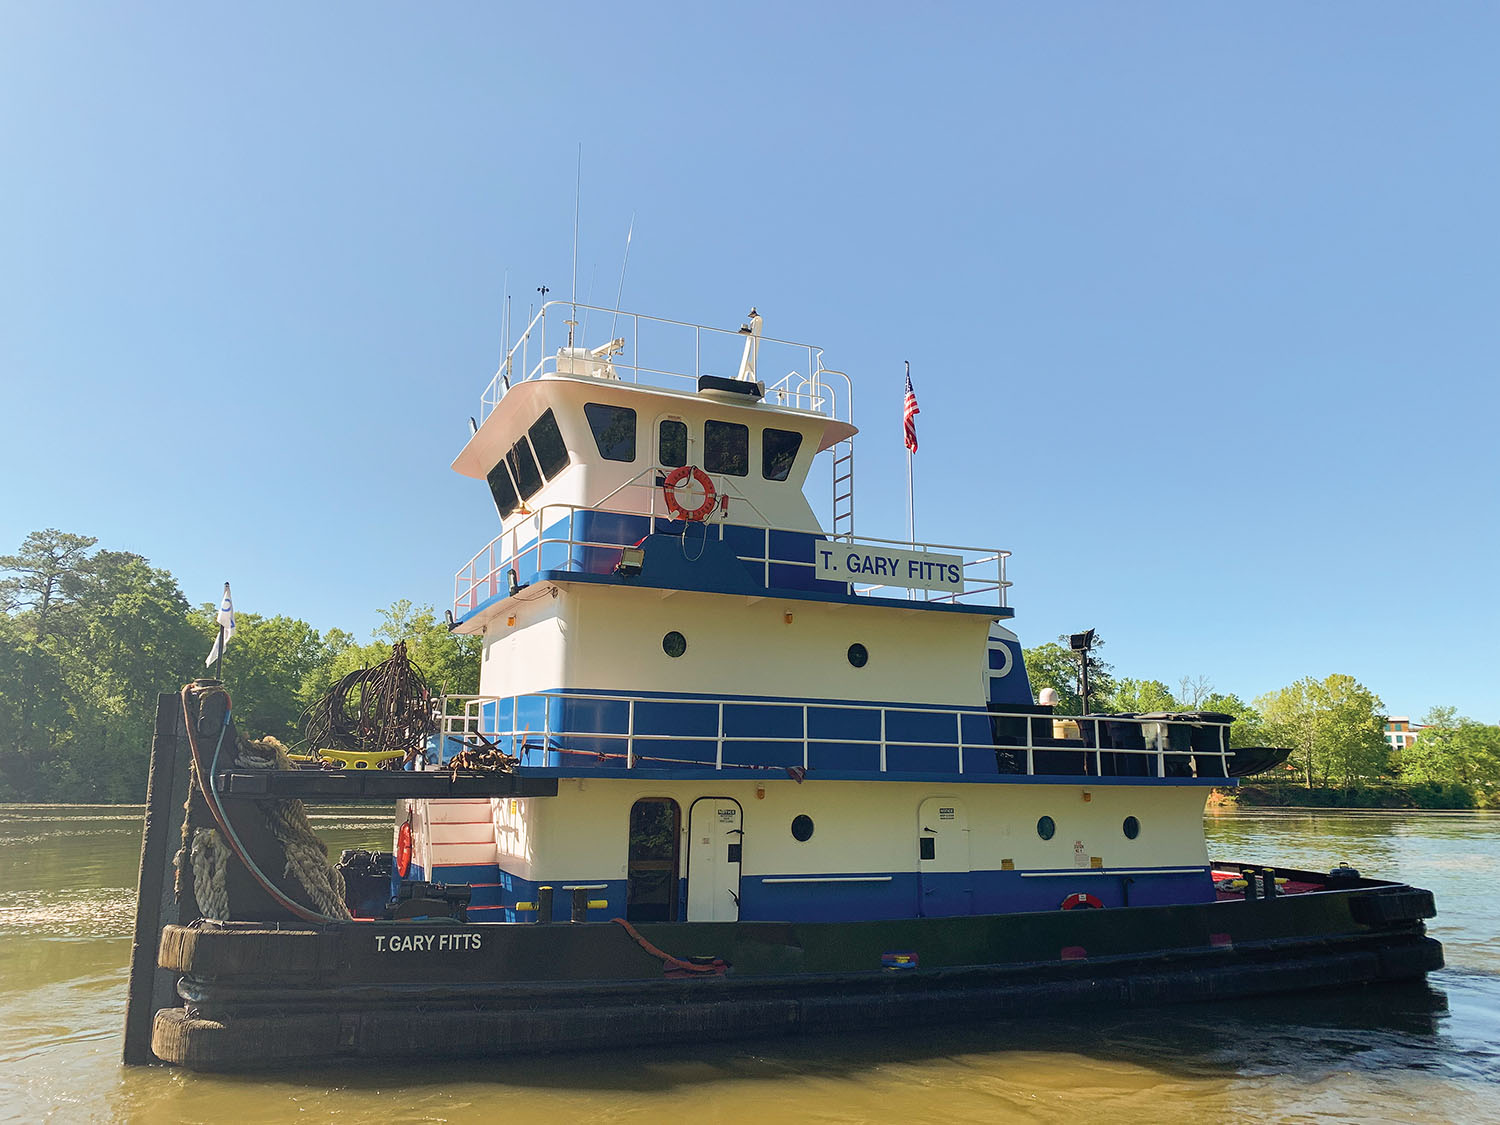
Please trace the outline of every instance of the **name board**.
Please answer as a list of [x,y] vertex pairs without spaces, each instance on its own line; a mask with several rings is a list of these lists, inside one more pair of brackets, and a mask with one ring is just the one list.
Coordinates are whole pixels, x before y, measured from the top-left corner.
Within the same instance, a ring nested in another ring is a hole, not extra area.
[[817,578],[865,585],[890,585],[961,593],[963,589],[963,561],[961,556],[862,544],[819,544],[815,546],[815,572]]
[[376,953],[424,953],[461,951],[479,951],[482,946],[482,934],[459,932],[436,933],[417,933],[386,935],[374,935]]

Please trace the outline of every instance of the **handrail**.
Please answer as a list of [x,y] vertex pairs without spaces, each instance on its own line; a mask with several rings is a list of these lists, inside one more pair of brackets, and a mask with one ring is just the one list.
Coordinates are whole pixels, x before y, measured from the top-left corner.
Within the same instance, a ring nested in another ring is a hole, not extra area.
[[[927,749],[942,757],[952,755],[951,767],[935,761],[933,770],[966,773],[964,754],[985,749],[1010,756],[1011,771],[1019,776],[1054,776],[1056,772],[1037,768],[1038,753],[1082,755],[1086,772],[1075,776],[1119,776],[1156,778],[1229,776],[1229,723],[1188,718],[1145,718],[1133,716],[1067,716],[907,704],[869,704],[836,700],[814,702],[691,696],[679,697],[551,691],[512,696],[444,695],[439,702],[440,735],[461,741],[480,735],[493,742],[509,740],[511,754],[524,760],[533,748],[541,749],[544,768],[559,754],[587,755],[635,771],[644,762],[717,770],[741,768],[806,771],[817,768],[813,753],[814,744],[879,747],[877,774],[900,774],[889,768],[889,750]],[[636,727],[637,704],[713,707],[717,713],[716,734],[701,736],[641,733]],[[736,735],[725,732],[725,707],[749,706],[801,710],[802,736]],[[554,728],[555,705],[569,700],[626,703],[627,713],[624,731],[572,730]],[[811,737],[808,716],[818,711],[879,713],[881,737],[873,739],[842,734]],[[888,721],[892,715],[952,716],[955,720],[953,741],[889,738]],[[741,743],[786,745],[789,761],[767,767],[724,762],[725,746]],[[681,742],[715,742],[714,763],[642,753],[641,743],[651,746]],[[1174,725],[1214,729],[1220,750],[1170,748],[1170,734],[1162,728]],[[1093,738],[1037,738],[1034,724],[1078,724],[1092,723]],[[1143,748],[1106,745],[1102,723],[1139,726]],[[517,730],[522,700],[542,700],[543,712],[540,729]],[[989,738],[977,741],[964,737],[964,718],[985,719]],[[1021,720],[1026,738],[1007,741],[1001,737],[1001,720]],[[568,740],[620,745],[619,753],[571,747]],[[1144,761],[1145,770],[1118,771],[1120,758]],[[499,708],[509,706],[511,730],[498,730]],[[485,707],[496,707],[496,721],[486,729]],[[1203,773],[1203,762],[1218,762],[1216,771]],[[1105,754],[1117,772],[1106,773]]]
[[[528,555],[539,558],[543,546],[565,545],[571,563],[577,549],[615,549],[632,544],[623,541],[584,539],[575,534],[575,518],[582,512],[628,515],[650,520],[673,518],[657,508],[658,489],[653,484],[647,510],[558,503],[544,505],[532,512],[524,541],[518,540],[525,523],[498,534],[455,573],[454,616],[472,611],[499,591],[501,577]],[[1011,552],[998,549],[939,543],[911,543],[900,540],[825,536],[826,541],[898,546],[909,551],[957,553],[963,558],[963,591],[932,596],[936,591],[922,590],[925,600],[953,603],[991,593],[998,593],[998,604],[1004,608],[1010,583],[1005,575],[1005,562]],[[723,542],[726,528],[743,528],[761,534],[761,553],[735,556],[742,561],[757,565],[769,590],[772,565],[814,568],[814,562],[776,557],[770,549],[774,531],[802,535],[823,535],[817,531],[771,525],[751,501],[739,494],[732,481],[721,477],[723,487],[751,509],[763,522],[754,524],[715,519],[703,523],[707,534],[715,530]],[[892,583],[866,586],[850,582],[844,585],[848,593],[868,597],[875,591],[919,589]],[[640,473],[604,498],[610,500],[629,487],[643,487],[641,477],[664,470],[656,466]],[[566,522],[566,535],[548,535],[549,529]],[[517,543],[512,549],[503,544],[508,537]],[[484,597],[476,596],[481,587],[488,590]]]
[[[576,329],[580,309],[586,314],[596,311],[611,318],[611,340],[599,348],[587,348],[581,331],[570,331],[569,348],[564,358],[570,367],[585,366],[594,377],[619,379],[624,371],[637,383],[645,376],[671,381],[691,381],[695,390],[698,377],[711,372],[705,368],[704,343],[722,344],[723,372],[732,369],[739,360],[733,353],[746,339],[742,332],[562,300],[545,302],[507,353],[481,397],[480,422],[498,405],[512,384],[558,374],[559,349],[547,347],[546,317],[549,310],[563,309]],[[836,395],[822,377],[837,373],[823,367],[821,347],[762,335],[758,339],[758,368],[772,371],[781,363],[791,362],[794,369],[768,385],[767,394],[776,393],[780,404],[849,421],[852,417],[852,382],[846,400],[846,410],[840,414]],[[656,346],[661,360],[642,362],[641,330],[643,326],[674,337],[679,346],[674,350],[668,341]],[[669,367],[663,364],[671,351],[684,352],[691,335],[692,364],[680,361]],[[613,336],[621,320],[628,326],[623,336]],[[532,357],[534,336],[537,355]]]
[[[565,505],[576,510],[598,511],[637,515],[656,518],[675,518],[665,511],[657,512],[656,502],[661,493],[658,484],[642,485],[642,477],[671,473],[675,467],[651,465],[641,471],[609,492],[599,501],[585,505]],[[715,484],[715,494],[738,500],[748,506],[762,522],[762,526],[769,530],[773,529],[767,518],[749,497],[741,491],[732,474],[707,474]],[[602,506],[631,487],[647,487],[650,502],[648,510],[644,512],[634,509],[610,509]],[[711,514],[708,519],[715,522],[727,522],[717,519]],[[543,505],[543,507],[564,506],[564,505]],[[739,526],[757,526],[740,524]]]

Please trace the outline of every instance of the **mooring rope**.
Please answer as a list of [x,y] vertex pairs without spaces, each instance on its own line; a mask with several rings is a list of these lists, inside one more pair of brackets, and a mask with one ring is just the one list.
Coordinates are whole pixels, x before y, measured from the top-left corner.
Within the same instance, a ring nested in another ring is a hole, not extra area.
[[[190,701],[195,687],[186,684],[181,693],[183,712],[196,781],[221,836],[217,844],[207,841],[200,846],[197,836],[211,830],[199,826],[178,856],[178,863],[190,862],[197,883],[200,856],[206,883],[202,889],[194,885],[200,912],[211,919],[228,917],[227,862],[218,862],[217,847],[221,843],[233,852],[269,897],[300,920],[315,923],[347,921],[351,916],[343,901],[342,874],[327,867],[326,848],[313,832],[300,799],[275,799],[257,802],[266,816],[269,828],[285,850],[287,865],[283,876],[297,879],[315,906],[312,911],[285,894],[261,869],[241,843],[215,789],[214,776],[224,740],[230,729],[231,701],[221,687],[206,690],[204,696],[216,691],[225,697],[226,708],[211,764],[205,768]],[[283,747],[273,739],[250,744],[249,754],[235,732],[234,763],[249,768],[265,768],[273,762],[282,767],[291,767]]]
[[662,961],[668,972],[698,976],[721,975],[727,971],[728,965],[720,958],[714,958],[711,962],[699,963],[678,958],[660,949],[646,939],[625,919],[617,917],[610,920],[621,926],[632,939],[646,952]]

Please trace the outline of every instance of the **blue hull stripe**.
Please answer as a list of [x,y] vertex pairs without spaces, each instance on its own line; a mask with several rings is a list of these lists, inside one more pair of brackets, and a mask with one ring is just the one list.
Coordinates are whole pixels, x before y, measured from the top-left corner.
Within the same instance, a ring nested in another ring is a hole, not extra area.
[[[858,921],[979,914],[1023,913],[1058,909],[1070,893],[1085,892],[1100,900],[1106,908],[1212,902],[1215,895],[1209,868],[1174,869],[1132,868],[1117,874],[1107,869],[1032,871],[994,870],[924,874],[917,872],[867,873],[831,873],[822,876],[744,875],[740,883],[740,919],[746,921]],[[436,865],[431,878],[444,883],[469,883],[474,890],[470,908],[483,920],[538,921],[534,911],[516,911],[515,903],[535,903],[540,883],[515,876],[494,865]],[[607,907],[588,912],[593,921],[626,916],[626,880],[602,878],[586,882],[603,884],[606,889],[588,891],[589,899],[607,901]],[[554,888],[553,921],[565,922],[571,919],[571,880],[547,880]],[[413,878],[422,879],[421,868],[412,867]]]

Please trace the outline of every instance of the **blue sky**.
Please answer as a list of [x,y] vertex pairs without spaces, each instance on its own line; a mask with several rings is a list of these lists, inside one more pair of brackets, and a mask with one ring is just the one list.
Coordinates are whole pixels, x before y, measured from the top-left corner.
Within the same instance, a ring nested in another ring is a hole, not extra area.
[[756,304],[771,335],[817,343],[857,380],[859,530],[904,535],[901,361],[909,359],[922,408],[917,473],[918,538],[1010,548],[1016,627],[1027,644],[1096,626],[1119,673],[1166,680],[1198,675],[1249,698],[1308,674],[1352,673],[1401,714],[1448,702],[1479,719],[1500,721],[1495,584],[1500,481],[1495,445],[1500,171],[1500,7],[1476,4],[664,5],[0,4],[0,553],[43,526],[85,533],[172,570],[193,602],[211,601],[229,577],[240,608],[365,633],[395,598],[447,605],[454,573],[497,529],[483,486],[448,471],[499,356],[506,275],[518,324],[537,285],[569,290],[577,147],[583,150],[578,292],[612,304],[630,216],[636,216],[624,307],[731,328]]

